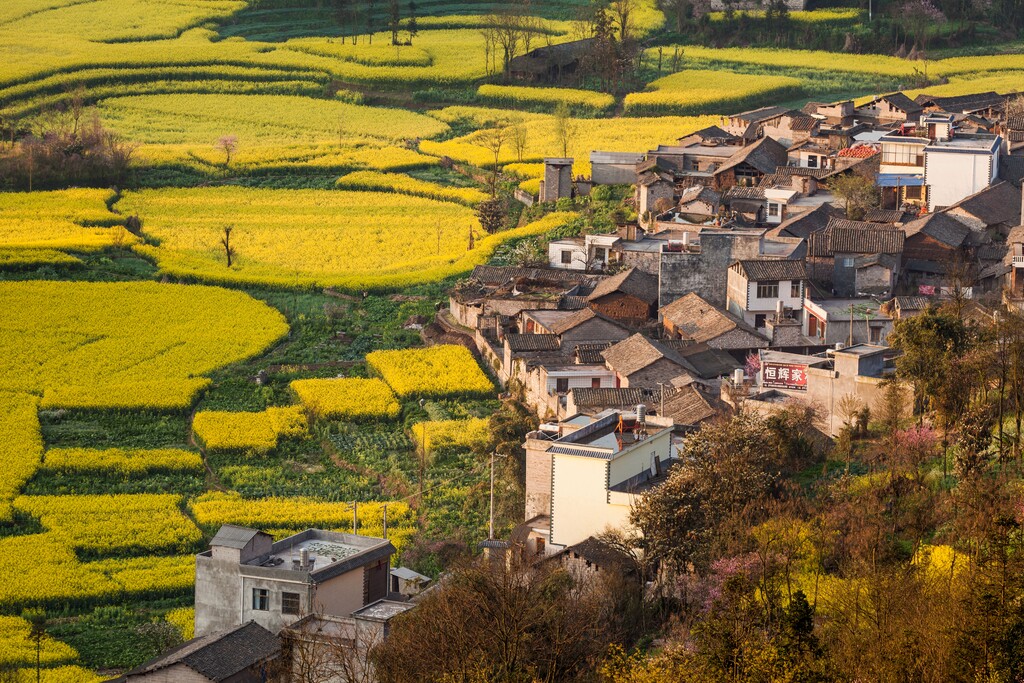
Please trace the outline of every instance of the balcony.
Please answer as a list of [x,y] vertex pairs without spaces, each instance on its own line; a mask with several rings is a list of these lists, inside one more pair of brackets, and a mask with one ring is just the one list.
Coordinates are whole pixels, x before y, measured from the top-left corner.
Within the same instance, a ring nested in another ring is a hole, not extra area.
[[1024,267],[1024,255],[1014,255],[1012,258],[1012,265],[1015,267]]

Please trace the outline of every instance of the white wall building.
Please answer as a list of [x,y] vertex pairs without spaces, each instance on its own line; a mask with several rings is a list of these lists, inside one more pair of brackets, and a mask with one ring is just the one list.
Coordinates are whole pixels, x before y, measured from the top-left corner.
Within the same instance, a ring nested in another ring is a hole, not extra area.
[[767,319],[777,313],[781,303],[784,313],[798,320],[802,319],[807,277],[804,261],[783,259],[759,259],[738,261],[731,266],[728,273],[727,298],[727,310],[759,330],[765,328]]
[[998,179],[999,157],[1002,140],[1000,136],[986,135],[960,135],[948,140],[936,140],[924,149],[924,171],[925,183],[928,187],[927,205],[929,211],[950,206],[986,188]]
[[548,255],[549,267],[583,271],[601,271],[606,268],[612,257],[612,249],[621,239],[616,235],[586,235],[582,237],[565,238],[549,242],[548,249]]
[[629,527],[629,515],[635,496],[661,479],[666,474],[673,455],[672,419],[608,410],[595,416],[577,415],[558,425],[558,432],[542,431],[529,433],[526,444],[526,518],[531,530],[527,545],[532,552],[550,554],[611,528],[623,529]]

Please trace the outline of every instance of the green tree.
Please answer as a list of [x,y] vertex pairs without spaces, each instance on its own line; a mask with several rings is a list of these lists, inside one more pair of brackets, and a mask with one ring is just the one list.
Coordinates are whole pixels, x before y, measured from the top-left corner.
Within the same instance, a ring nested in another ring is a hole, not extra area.
[[862,218],[866,210],[878,205],[879,198],[878,191],[873,178],[869,174],[857,172],[839,174],[829,182],[829,190],[844,201],[847,219],[858,220]]

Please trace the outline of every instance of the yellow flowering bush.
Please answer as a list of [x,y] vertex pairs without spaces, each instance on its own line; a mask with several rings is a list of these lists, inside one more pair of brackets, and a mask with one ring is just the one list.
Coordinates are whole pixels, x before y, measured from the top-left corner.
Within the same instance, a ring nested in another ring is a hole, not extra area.
[[473,450],[484,450],[491,437],[488,418],[471,418],[463,420],[430,421],[419,423],[413,426],[411,430],[414,439],[424,447],[427,453],[438,449],[463,448]]
[[0,249],[0,268],[19,268],[31,266],[50,265],[60,265],[64,266],[81,264],[82,260],[63,252],[51,249]]
[[191,640],[194,636],[194,627],[195,611],[193,607],[183,607],[171,610],[164,617],[166,621],[174,626],[179,632],[184,640]]
[[203,463],[200,454],[179,449],[113,449],[58,448],[49,450],[45,453],[43,468],[48,470],[62,472],[98,472],[109,471],[127,475],[135,475],[149,472],[172,471],[188,471],[199,472],[203,470]]
[[38,517],[43,527],[59,542],[75,550],[96,555],[105,554],[145,551],[191,550],[202,538],[201,533],[179,508],[183,498],[174,494],[119,494],[115,495],[49,496],[21,496],[13,502],[15,510]]
[[[29,639],[30,625],[25,619],[14,616],[0,616],[0,666],[23,665],[34,665],[36,661],[36,652],[34,643]],[[77,658],[78,654],[71,646],[53,639],[44,639],[41,644],[40,661],[44,666],[71,661]]]
[[488,195],[479,189],[454,187],[421,180],[406,175],[369,171],[357,171],[342,177],[335,183],[341,189],[392,192],[473,206],[487,199]]
[[195,434],[207,449],[216,451],[221,450],[240,450],[261,453],[271,450],[276,446],[280,437],[297,437],[307,434],[308,423],[301,406],[288,406],[286,407],[272,407],[260,412],[200,411],[194,415],[192,426]]
[[399,414],[401,407],[388,385],[379,379],[343,378],[333,379],[310,379],[293,381],[290,385],[310,412],[316,416],[326,418],[362,419],[367,418],[395,417]]
[[494,393],[494,385],[481,369],[471,352],[463,346],[440,345],[421,349],[374,351],[366,356],[367,363],[384,379],[399,396],[490,395]]
[[259,353],[287,332],[287,325],[281,313],[243,293],[210,287],[168,285],[151,282],[96,283],[84,282],[31,281],[0,283],[0,304],[6,315],[0,338],[0,390],[41,394],[40,408],[76,407],[104,409],[117,408],[184,409],[210,381],[203,375],[219,367]]

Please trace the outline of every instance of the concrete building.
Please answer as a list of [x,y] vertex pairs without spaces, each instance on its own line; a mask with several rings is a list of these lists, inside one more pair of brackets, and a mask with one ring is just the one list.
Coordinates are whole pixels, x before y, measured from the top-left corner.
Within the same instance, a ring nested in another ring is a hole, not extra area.
[[311,529],[274,543],[270,535],[261,531],[225,524],[211,541],[210,549],[196,556],[195,633],[200,636],[227,629],[252,621],[274,633],[310,613],[344,616],[387,595],[390,557],[396,550],[389,540]]
[[954,205],[967,197],[975,194],[997,181],[999,172],[999,158],[1003,139],[995,135],[981,134],[971,135],[959,134],[949,139],[936,138],[924,150],[924,180],[928,187],[927,206],[929,211]]
[[550,268],[564,269],[582,271],[595,271],[599,272],[605,270],[613,258],[613,249],[621,239],[616,235],[589,234],[582,237],[565,238],[549,242],[548,249],[548,264]]
[[[830,351],[826,354],[811,356],[767,350],[760,351],[760,369],[757,379],[757,391],[744,405],[757,408],[760,395],[763,407],[773,404],[778,405],[777,396],[798,400],[814,407],[818,413],[819,427],[832,436],[838,435],[847,420],[842,411],[851,402],[874,410],[884,389],[884,382],[894,371],[890,358],[894,352],[887,347],[868,344],[858,344],[853,346]],[[906,400],[909,408],[911,392],[905,389]]]
[[635,496],[664,477],[674,456],[673,423],[668,419],[627,412],[609,410],[595,416],[577,415],[562,422],[555,431],[540,431],[528,433],[526,443],[526,494],[525,517],[529,531],[526,551],[538,554],[551,554],[598,534],[608,528],[628,528],[629,515]]
[[595,185],[630,185],[636,183],[636,165],[644,159],[644,153],[591,151],[590,155],[591,171],[591,182]]
[[733,230],[702,228],[699,234],[699,244],[661,242],[659,269],[659,307],[663,308],[668,304],[690,293],[695,293],[716,306],[722,307],[726,305],[728,267],[737,260],[753,259],[762,255],[764,230]]
[[804,312],[803,335],[820,346],[850,345],[866,343],[871,344],[883,344],[892,328],[893,320],[882,311],[879,303],[870,299],[826,299],[814,300],[807,298],[804,303]]
[[802,316],[807,277],[803,260],[770,259],[740,260],[730,266],[728,277],[727,310],[759,330],[764,328],[768,317],[779,312],[781,306],[784,314],[788,309],[798,319]]

